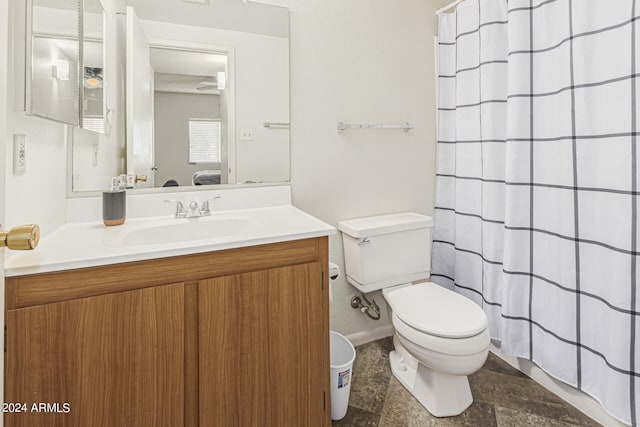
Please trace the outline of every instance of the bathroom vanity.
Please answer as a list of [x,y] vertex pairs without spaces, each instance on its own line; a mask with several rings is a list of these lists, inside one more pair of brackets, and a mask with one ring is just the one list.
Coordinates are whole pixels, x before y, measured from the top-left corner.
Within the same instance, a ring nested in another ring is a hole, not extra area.
[[[9,260],[6,283],[6,311],[5,402],[26,404],[26,413],[5,413],[6,426],[107,426],[124,425],[147,426],[265,426],[315,426],[330,425],[328,287],[328,237],[332,228],[293,207],[254,209],[249,215],[265,217],[259,227],[239,237],[214,238],[193,247],[172,248],[166,244],[143,247],[98,248],[86,244],[82,260],[78,249],[75,261],[68,255],[57,264],[52,248],[85,226],[84,238],[90,242],[109,231],[90,224],[69,224],[42,241],[39,263],[29,267],[25,259]],[[287,234],[277,230],[277,223],[306,218],[309,222]],[[150,225],[132,220],[128,231]],[[32,412],[33,403],[44,410]],[[111,250],[115,259],[105,256]]]

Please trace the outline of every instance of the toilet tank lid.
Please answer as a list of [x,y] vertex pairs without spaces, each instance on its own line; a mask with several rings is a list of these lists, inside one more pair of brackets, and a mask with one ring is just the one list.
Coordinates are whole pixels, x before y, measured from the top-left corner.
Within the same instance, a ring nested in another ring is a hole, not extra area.
[[433,223],[432,217],[412,212],[397,213],[344,220],[338,222],[338,229],[352,237],[357,238],[362,238],[376,235],[416,229],[432,227]]

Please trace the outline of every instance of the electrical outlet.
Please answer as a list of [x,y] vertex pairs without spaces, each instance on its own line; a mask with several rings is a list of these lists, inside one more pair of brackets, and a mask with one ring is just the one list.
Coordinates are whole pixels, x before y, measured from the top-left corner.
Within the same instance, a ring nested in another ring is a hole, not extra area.
[[240,134],[240,140],[243,141],[251,141],[253,140],[252,129],[246,128],[242,128]]
[[26,171],[26,136],[22,134],[13,134],[13,175],[23,175]]

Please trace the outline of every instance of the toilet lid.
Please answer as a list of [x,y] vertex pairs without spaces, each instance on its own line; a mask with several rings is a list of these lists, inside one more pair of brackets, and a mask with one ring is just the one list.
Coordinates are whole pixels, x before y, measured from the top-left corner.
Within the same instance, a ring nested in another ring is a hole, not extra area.
[[471,300],[461,295],[433,283],[429,282],[401,288],[387,293],[386,298],[392,309],[399,319],[410,326],[427,334],[448,338],[463,338],[477,335],[487,327],[487,318],[483,310]]

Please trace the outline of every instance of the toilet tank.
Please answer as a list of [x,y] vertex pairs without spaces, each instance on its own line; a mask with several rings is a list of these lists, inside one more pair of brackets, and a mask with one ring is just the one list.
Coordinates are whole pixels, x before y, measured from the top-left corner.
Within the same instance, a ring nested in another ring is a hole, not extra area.
[[431,217],[411,212],[405,212],[339,221],[338,229],[342,232],[345,262],[345,270],[347,281],[363,292],[369,292],[409,282],[428,278],[430,273],[431,230],[434,222]]

